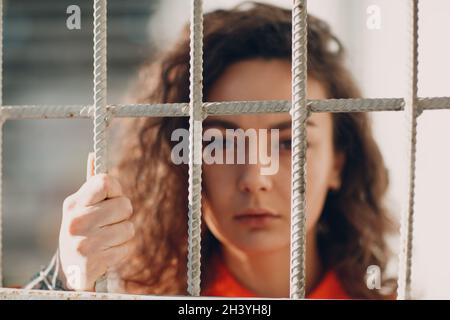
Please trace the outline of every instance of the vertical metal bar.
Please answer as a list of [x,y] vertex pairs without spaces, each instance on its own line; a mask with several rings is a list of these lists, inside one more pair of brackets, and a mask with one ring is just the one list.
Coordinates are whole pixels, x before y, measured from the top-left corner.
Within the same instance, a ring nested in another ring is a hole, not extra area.
[[[2,205],[3,203],[3,199],[2,195],[3,191],[2,187],[3,177],[2,173],[3,171],[2,165],[3,141],[3,128],[4,120],[2,115],[2,111],[0,108],[0,287],[3,287],[3,248],[2,244],[3,240],[2,234],[3,235],[2,225],[3,219],[3,209]],[[3,106],[3,0],[0,0],[0,107]]]
[[412,29],[409,34],[410,38],[410,55],[408,70],[411,74],[409,78],[408,89],[408,95],[405,100],[405,113],[407,124],[407,135],[409,143],[407,150],[407,154],[410,164],[407,171],[406,204],[402,217],[401,230],[401,247],[399,261],[399,270],[397,300],[411,299],[411,280],[412,258],[413,235],[415,183],[416,144],[417,138],[417,119],[420,113],[417,94],[418,92],[418,24],[419,14],[418,10],[419,0],[409,0],[411,17],[411,21],[410,25]]
[[190,31],[190,116],[189,121],[190,125],[189,132],[189,176],[188,221],[188,254],[187,277],[188,293],[193,296],[200,296],[200,275],[201,253],[201,191],[202,137],[202,122],[203,118],[202,101],[202,81],[203,29],[202,0],[192,0]]
[[[107,113],[107,0],[94,0],[94,82],[93,94],[94,102],[94,154],[95,152],[94,170],[94,174],[107,173],[107,128],[108,124]],[[106,275],[96,282],[95,288],[97,292],[108,292]]]
[[306,201],[305,197],[306,185],[306,122],[308,114],[306,95],[307,63],[307,5],[306,0],[294,0],[292,15],[292,106],[290,111],[292,118],[292,157],[291,162],[292,175],[291,198],[291,230],[290,283],[290,295],[291,299],[303,299],[305,296],[305,244],[306,240],[305,229],[306,215],[305,211]]

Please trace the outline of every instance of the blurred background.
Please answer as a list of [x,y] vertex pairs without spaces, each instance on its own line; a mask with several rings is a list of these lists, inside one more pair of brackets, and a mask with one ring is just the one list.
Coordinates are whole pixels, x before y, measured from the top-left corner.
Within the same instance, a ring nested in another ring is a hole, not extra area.
[[[3,146],[3,258],[5,286],[17,286],[25,284],[31,276],[48,263],[57,247],[62,201],[70,194],[76,191],[85,180],[87,154],[93,149],[91,120],[10,120],[4,125]],[[4,65],[3,88],[5,105],[49,104],[53,105],[92,104],[92,56],[93,18],[92,0],[75,1],[57,0],[4,0]],[[408,91],[407,0],[316,0],[308,2],[309,12],[327,20],[347,49],[347,63],[366,97],[404,97]],[[450,176],[450,110],[440,111],[425,111],[419,118],[414,238],[413,286],[416,296],[422,298],[450,298],[450,255],[445,247],[450,241],[448,229],[450,222],[449,186]],[[108,103],[122,103],[141,64],[155,53],[170,46],[189,17],[189,0],[108,0]],[[446,0],[427,0],[420,3],[419,96],[450,96],[450,85],[448,78],[450,71],[450,44],[444,37],[450,30],[450,2]],[[399,217],[402,208],[402,185],[408,160],[403,157],[406,143],[404,118],[401,112],[372,113],[375,134],[389,169],[391,182],[387,200],[390,209]],[[81,10],[81,29],[70,30],[66,27],[67,11],[69,5],[78,5]],[[228,8],[241,2],[237,0],[204,0],[204,9],[208,11],[218,8]],[[291,0],[260,1],[290,7]],[[398,239],[391,239],[394,250],[398,250]],[[397,260],[393,259],[391,272],[396,272]]]

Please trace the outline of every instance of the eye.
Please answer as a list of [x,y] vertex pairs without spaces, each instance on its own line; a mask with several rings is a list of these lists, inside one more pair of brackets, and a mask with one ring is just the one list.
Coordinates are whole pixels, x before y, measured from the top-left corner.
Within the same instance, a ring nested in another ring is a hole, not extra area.
[[232,148],[234,146],[233,139],[222,139],[223,141],[223,148],[225,149]]
[[221,137],[217,137],[211,142],[212,146],[213,146],[216,148],[222,147],[224,149],[228,149],[233,147],[233,139],[226,139],[225,137],[219,136]]
[[[285,139],[280,141],[280,149],[282,149],[290,151],[292,150],[292,139]],[[310,144],[307,140],[306,145],[307,146],[305,147],[310,148]]]
[[280,141],[280,148],[282,149],[289,150],[290,152],[292,145],[292,140],[290,139],[285,139]]

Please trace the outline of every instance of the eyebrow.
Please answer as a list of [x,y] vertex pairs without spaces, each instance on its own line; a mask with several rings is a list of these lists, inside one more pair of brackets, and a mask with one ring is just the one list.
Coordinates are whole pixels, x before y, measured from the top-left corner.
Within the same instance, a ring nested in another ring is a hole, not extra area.
[[[215,119],[213,120],[205,120],[203,124],[203,127],[220,127],[226,129],[238,129],[239,127],[237,124],[231,121],[219,119]],[[292,125],[292,121],[281,121],[283,122],[276,123],[270,126],[269,129],[277,129],[281,130],[290,129]],[[313,127],[317,126],[317,124],[309,119],[308,119],[306,123],[307,126],[311,126]]]

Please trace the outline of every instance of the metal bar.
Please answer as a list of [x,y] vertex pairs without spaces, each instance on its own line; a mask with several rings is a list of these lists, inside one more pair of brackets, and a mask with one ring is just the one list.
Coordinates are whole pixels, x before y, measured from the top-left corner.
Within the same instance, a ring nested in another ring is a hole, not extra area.
[[[2,107],[3,114],[5,118],[13,120],[18,119],[66,119],[70,118],[79,119],[88,119],[93,117],[94,109],[92,105],[83,105],[61,106],[55,105],[51,106],[39,105],[22,105],[20,106],[6,106]],[[106,107],[110,117],[164,117],[189,116],[189,104],[179,104],[157,104],[147,105],[143,104],[137,105],[110,105]]]
[[291,211],[291,235],[290,258],[290,299],[303,299],[305,296],[305,244],[306,240],[305,231],[306,216],[305,209],[306,201],[305,197],[306,185],[306,121],[308,117],[308,109],[306,97],[307,65],[307,4],[306,0],[294,0],[292,15],[292,104],[291,112],[292,120],[292,160]]
[[[179,295],[172,296],[162,295],[136,295],[130,294],[108,293],[83,292],[69,291],[60,291],[40,290],[30,289],[30,290],[10,288],[0,288],[0,300],[44,300],[48,299],[63,300],[110,300],[108,299],[117,300],[181,300]],[[182,296],[183,300],[196,300],[200,299],[209,300],[222,300],[224,297],[198,297]],[[260,300],[260,298],[243,297],[238,299],[249,300]],[[275,298],[267,298],[267,300],[278,300]],[[234,298],[227,298],[231,300]]]
[[[108,123],[107,100],[107,0],[94,0],[94,86],[93,90],[94,106],[94,153],[95,157],[94,164],[94,174],[107,173],[107,131]],[[98,292],[108,292],[107,277],[103,276],[95,282],[95,290]]]
[[[5,119],[15,120],[24,119],[87,119],[93,117],[93,106],[89,105],[17,105],[15,106],[5,106],[1,107],[1,111]],[[404,111],[404,99],[400,98],[391,98],[389,99],[346,99],[312,100],[307,101],[310,112],[367,112],[390,111]],[[224,102],[207,102],[203,103],[204,113],[211,115],[225,115],[240,114],[289,112],[292,104],[288,101],[281,100],[279,101],[246,101]],[[146,104],[124,105],[108,105],[107,108],[110,117],[178,117],[189,116],[189,103],[173,103],[171,104]],[[425,110],[438,109],[450,109],[450,98],[444,97],[439,98],[423,98],[419,99],[419,103]]]
[[[387,99],[339,99],[317,100],[307,100],[308,108],[310,112],[362,112],[385,111],[401,111],[404,107],[404,100],[401,98],[391,98]],[[279,101],[246,101],[205,103],[205,109],[208,115],[230,115],[234,114],[263,113],[289,112],[291,108],[291,102],[281,100]]]
[[411,47],[410,49],[411,57],[409,61],[408,69],[411,73],[408,88],[408,94],[405,100],[405,115],[407,123],[407,133],[409,144],[407,150],[407,155],[411,164],[407,168],[407,184],[405,201],[406,205],[402,215],[402,220],[400,233],[401,237],[401,247],[399,259],[399,267],[398,284],[397,299],[402,300],[411,299],[411,282],[412,260],[413,234],[414,212],[415,188],[415,173],[416,153],[417,131],[417,119],[420,113],[417,95],[418,89],[418,4],[419,0],[410,0],[411,8],[411,22],[410,43]]
[[310,107],[310,112],[331,112],[335,113],[348,112],[366,112],[389,111],[399,111],[403,110],[404,106],[404,99],[393,98],[387,99],[381,98],[379,99],[339,99],[317,100],[312,100]]
[[202,0],[191,0],[190,45],[190,106],[189,121],[190,125],[189,132],[189,182],[188,205],[188,250],[187,277],[188,293],[193,296],[200,296],[200,280],[201,254],[201,195],[202,151],[202,122],[204,114],[202,108],[202,90],[203,86],[202,82],[203,28]]
[[110,293],[79,292],[73,291],[61,291],[39,290],[11,289],[13,288],[0,288],[0,300],[6,299],[10,300],[13,299],[17,300],[22,299],[31,299],[29,300],[40,299],[75,300],[105,300],[109,299],[122,300],[137,300],[172,299],[176,299],[176,297],[165,296],[141,295],[120,294]]
[[[3,172],[2,164],[3,154],[3,128],[4,120],[3,116],[2,109],[0,109],[0,287],[4,286],[3,285],[3,231],[2,227],[3,221],[3,199],[2,194]],[[3,104],[3,0],[0,0],[0,106],[4,105]]]
[[439,110],[450,109],[450,97],[435,97],[433,98],[418,98],[418,108],[421,110]]

